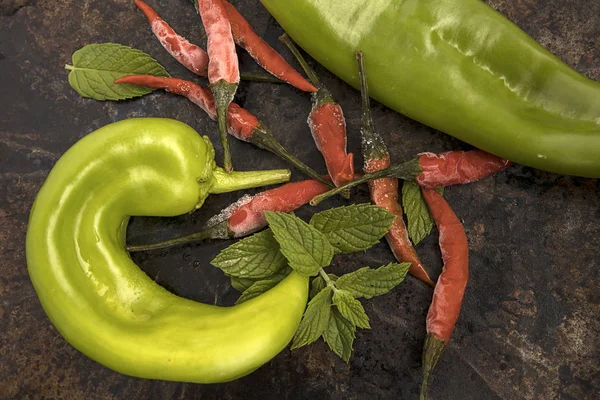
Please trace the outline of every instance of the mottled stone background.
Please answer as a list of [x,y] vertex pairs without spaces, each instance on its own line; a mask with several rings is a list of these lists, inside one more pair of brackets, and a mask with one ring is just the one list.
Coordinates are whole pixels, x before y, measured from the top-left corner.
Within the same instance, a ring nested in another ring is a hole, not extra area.
[[[132,0],[0,0],[0,399],[48,398],[77,399],[374,399],[417,399],[420,380],[424,322],[432,291],[411,277],[391,293],[364,303],[374,329],[358,332],[354,356],[348,366],[329,351],[322,341],[296,351],[286,350],[252,375],[227,384],[201,385],[142,380],[119,375],[82,355],[63,340],[45,316],[27,275],[24,242],[29,209],[40,186],[58,157],[82,136],[105,124],[130,117],[155,116],[176,118],[217,139],[215,124],[184,99],[158,92],[142,99],[120,103],[103,103],[80,98],[68,85],[64,67],[73,52],[85,44],[110,41],[137,47],[155,56],[173,75],[191,78],[191,74],[161,49]],[[445,195],[463,221],[471,244],[471,275],[462,312],[453,340],[438,367],[432,390],[432,399],[599,399],[600,392],[600,184],[598,180],[564,177],[517,165],[495,176],[467,186],[449,188]],[[600,2],[596,0],[489,0],[492,5],[577,70],[600,81]],[[133,258],[156,281],[182,296],[209,303],[232,304],[237,295],[221,272],[207,264],[228,243],[208,243],[137,255]],[[325,170],[305,123],[311,99],[288,86],[244,82],[238,96],[239,102],[261,118],[299,157],[321,172]],[[465,144],[412,121],[376,103],[373,110],[377,128],[383,134],[395,159],[402,160],[417,152],[464,148]],[[196,230],[211,215],[242,194],[212,196],[200,212],[174,219],[133,219],[129,240],[144,241]],[[205,39],[188,0],[150,0],[151,4],[186,37],[204,45]],[[359,153],[359,94],[320,67],[316,69],[342,104],[348,120],[350,150]],[[273,46],[289,56],[276,38],[282,31],[256,0],[237,1],[240,11]],[[384,242],[364,254],[336,258],[332,271],[340,274],[365,265],[378,266],[391,260],[391,253]],[[234,140],[232,147],[238,169],[285,167],[276,157]],[[435,233],[416,248],[436,276],[442,267]],[[359,188],[352,200],[367,202],[366,188]],[[256,68],[245,54],[241,62],[245,70]],[[313,210],[305,207],[297,214],[307,218]],[[325,207],[341,204],[342,200],[332,200]]]

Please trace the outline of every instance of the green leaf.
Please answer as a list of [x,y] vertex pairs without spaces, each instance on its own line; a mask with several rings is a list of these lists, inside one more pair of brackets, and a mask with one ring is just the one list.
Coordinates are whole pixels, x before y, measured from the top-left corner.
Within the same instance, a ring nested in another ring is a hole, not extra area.
[[253,283],[250,287],[243,291],[242,295],[238,299],[236,302],[237,305],[266,292],[275,286],[288,276],[292,269],[286,268],[284,273],[279,272],[271,276],[267,279],[259,280]]
[[301,321],[298,329],[295,334],[292,342],[291,349],[295,349],[311,343],[318,339],[323,333],[327,327],[329,320],[331,310],[332,290],[330,287],[326,287],[321,291],[308,303],[308,306]]
[[280,250],[287,260],[290,266],[300,274],[306,276],[312,276],[316,275],[321,267],[328,266],[331,262],[334,252],[334,250],[325,236],[320,232],[302,220],[292,215],[281,213],[266,211],[265,214],[270,227],[274,234],[275,238],[280,246]]
[[345,361],[348,362],[351,356],[353,348],[353,343],[355,336],[356,327],[352,323],[342,316],[338,310],[332,307],[330,314],[328,325],[322,335],[324,340],[328,345],[332,351]]
[[231,283],[232,287],[241,292],[243,292],[246,290],[258,281],[263,280],[269,280],[273,279],[281,281],[284,278],[288,276],[291,271],[292,271],[290,267],[286,266],[275,273],[265,278],[259,278],[255,279],[249,278],[241,278],[233,276],[229,276]]
[[140,74],[164,77],[170,76],[161,65],[146,53],[127,46],[111,43],[87,45],[75,52],[72,57],[73,66],[67,65],[66,67],[70,72],[68,78],[70,85],[82,96],[102,101],[109,100],[124,100],[145,95],[155,90],[144,86],[115,84],[116,79],[129,75],[136,75]]
[[285,267],[287,263],[285,258],[281,252],[279,244],[275,239],[271,230],[265,230],[239,241],[223,250],[212,260],[211,264],[224,271],[227,275],[244,278],[255,278],[253,279],[265,278],[275,273]]
[[231,283],[232,287],[241,292],[243,292],[253,285],[256,281],[256,280],[248,278],[241,278],[233,276],[229,276]]
[[393,263],[374,269],[365,267],[351,273],[341,276],[336,282],[336,287],[349,293],[356,298],[363,297],[369,299],[375,296],[383,295],[403,281],[410,267],[410,263],[406,262],[401,264]]
[[361,303],[352,296],[352,294],[343,290],[338,290],[334,292],[333,299],[333,304],[336,306],[340,313],[354,325],[361,328],[370,329],[369,319]]
[[313,215],[310,224],[326,235],[330,243],[335,249],[337,253],[348,253],[366,250],[378,242],[389,230],[395,218],[393,214],[379,207],[368,204],[359,204],[343,207],[333,208]]
[[[434,225],[434,221],[424,200],[421,193],[420,186],[410,181],[404,181],[402,189],[402,205],[408,221],[407,227],[409,235],[415,246],[430,233]],[[435,189],[441,194],[443,194],[443,187]]]
[[[322,290],[326,285],[326,283],[322,276],[318,275],[317,277],[312,280],[310,294],[310,298],[312,298]],[[331,280],[335,282],[338,278],[336,275],[332,274],[328,274],[328,276]]]

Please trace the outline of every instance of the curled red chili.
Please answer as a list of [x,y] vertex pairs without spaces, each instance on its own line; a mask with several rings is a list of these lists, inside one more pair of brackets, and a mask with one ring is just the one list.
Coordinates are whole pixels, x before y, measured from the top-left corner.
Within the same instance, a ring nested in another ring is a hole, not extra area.
[[405,180],[413,180],[423,187],[430,188],[470,183],[500,171],[513,163],[481,150],[471,150],[469,151],[452,151],[439,154],[429,153],[422,153],[407,162],[396,164],[376,172],[365,174],[361,177],[338,187],[314,198],[310,204],[315,205],[323,200],[340,192],[345,191],[357,185],[375,179],[394,177]]
[[200,76],[206,77],[208,72],[209,59],[208,55],[204,50],[190,42],[178,34],[158,15],[154,9],[142,0],[135,0],[136,5],[146,16],[153,32],[165,49],[178,61],[184,66],[194,73]]
[[308,118],[308,124],[317,147],[323,156],[329,173],[335,185],[339,186],[352,180],[354,176],[353,153],[347,153],[346,123],[341,106],[337,103],[331,94],[320,81],[316,74],[304,59],[290,38],[285,34],[279,38],[283,43],[287,45],[303,68],[311,81],[319,90],[313,94],[313,103],[311,112]]
[[423,188],[421,191],[437,227],[439,234],[439,242],[444,266],[436,284],[431,305],[428,311],[426,322],[427,335],[423,352],[423,365],[424,369],[421,399],[426,398],[429,384],[433,370],[449,340],[453,331],[459,315],[469,274],[468,270],[469,258],[467,237],[460,221],[447,202],[436,190]]
[[207,51],[209,56],[208,77],[215,100],[220,135],[224,157],[224,170],[229,171],[233,170],[227,132],[227,110],[235,95],[240,79],[238,59],[232,34],[229,19],[222,0],[198,0],[198,8],[207,36]]
[[[434,285],[410,241],[407,229],[403,219],[403,210],[399,203],[398,178],[381,178],[369,181],[369,186],[372,203],[393,213],[396,217],[389,231],[386,235],[386,239],[394,255],[399,262],[411,262],[409,273],[431,286]],[[356,53],[361,85],[362,113],[362,122],[361,131],[364,162],[363,170],[366,174],[382,170],[390,166],[390,157],[386,146],[382,138],[374,129],[371,115],[367,76],[364,66],[363,52]]]
[[[252,114],[235,103],[231,103],[228,108],[227,121],[227,131],[232,135],[240,140],[252,143],[277,155],[294,166],[307,175],[331,187],[331,183],[325,179],[290,153],[277,141],[269,130]],[[168,78],[149,75],[133,75],[117,79],[114,83],[121,84],[130,84],[163,89],[167,91],[187,98],[206,112],[213,121],[217,118],[217,112],[213,94],[207,89],[193,82],[176,78]]]
[[223,4],[228,14],[231,25],[232,33],[235,43],[247,51],[250,56],[264,69],[276,77],[305,92],[316,92],[317,88],[314,86],[303,77],[276,51],[259,36],[256,33],[244,17],[238,12],[236,8],[227,1],[223,0]]
[[209,239],[227,239],[243,237],[264,228],[267,224],[264,211],[291,212],[308,203],[315,195],[327,191],[329,187],[320,182],[311,179],[287,184],[257,194],[253,196],[245,196],[209,220],[206,228],[199,232],[189,235],[179,237],[162,242],[146,245],[127,246],[129,251],[139,251],[152,250]]

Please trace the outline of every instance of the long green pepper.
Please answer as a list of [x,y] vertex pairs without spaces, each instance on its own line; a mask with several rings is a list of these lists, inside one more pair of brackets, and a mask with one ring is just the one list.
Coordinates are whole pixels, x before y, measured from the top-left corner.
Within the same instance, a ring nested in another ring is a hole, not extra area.
[[480,0],[260,0],[292,38],[320,63],[354,87],[359,88],[354,56],[357,49],[364,50],[369,77],[368,82],[372,97],[399,112],[484,150],[515,162],[554,172],[589,177],[600,177],[600,84],[582,76],[541,46],[515,25]]
[[26,243],[26,252],[29,274],[45,312],[63,336],[76,348],[95,360],[121,373],[146,378],[207,383],[228,381],[248,374],[272,358],[286,346],[297,329],[307,301],[308,279],[293,272],[273,289],[245,303],[231,307],[220,307],[198,303],[176,296],[157,284],[136,266],[125,249],[125,232],[130,215],[173,216],[190,212],[200,207],[208,195],[288,181],[290,174],[288,170],[276,170],[227,173],[215,165],[213,148],[208,138],[200,136],[189,126],[171,119],[129,119],[108,125],[84,137],[63,155],[52,170],[37,197],[31,211]]

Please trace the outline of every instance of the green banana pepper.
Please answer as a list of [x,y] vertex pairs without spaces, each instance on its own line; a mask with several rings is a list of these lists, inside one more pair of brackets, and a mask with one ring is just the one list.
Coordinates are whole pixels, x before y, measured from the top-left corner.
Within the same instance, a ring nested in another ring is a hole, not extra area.
[[174,216],[198,209],[210,193],[219,193],[287,181],[290,171],[281,170],[226,173],[215,165],[213,148],[208,138],[200,136],[190,127],[173,119],[129,119],[108,125],[86,136],[65,153],[53,168],[38,195],[31,211],[26,242],[26,252],[29,274],[44,309],[52,322],[69,343],[91,358],[121,373],[146,378],[205,383],[229,381],[251,372],[272,358],[286,346],[297,329],[307,301],[308,279],[293,272],[272,290],[242,304],[231,307],[206,305],[175,296],[157,284],[138,268],[125,250],[125,232],[130,215]]
[[260,0],[293,39],[318,61],[342,79],[358,89],[359,83],[354,55],[359,48],[364,52],[366,67],[370,71],[368,81],[372,97],[400,113],[458,138],[477,147],[512,161],[553,172],[600,178],[600,84],[583,77],[545,49],[507,19],[479,0]]

